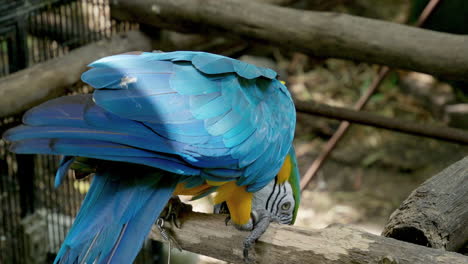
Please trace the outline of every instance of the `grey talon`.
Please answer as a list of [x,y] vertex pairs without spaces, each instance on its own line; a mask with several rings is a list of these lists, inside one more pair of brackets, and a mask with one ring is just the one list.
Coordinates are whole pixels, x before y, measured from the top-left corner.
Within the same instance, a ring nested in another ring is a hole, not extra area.
[[181,224],[180,217],[183,213],[188,211],[192,211],[192,206],[181,202],[181,201],[178,197],[174,197],[169,200],[169,201],[160,217],[161,218],[169,222],[177,228],[181,229]]
[[[282,180],[277,178],[258,191],[254,192],[251,207],[250,218],[248,222],[244,224],[238,224],[234,223],[235,228],[242,231],[250,231],[250,233],[245,239],[243,245],[243,258],[245,263],[252,263],[255,261],[254,257],[249,257],[249,251],[254,247],[257,240],[267,229],[271,222],[276,222],[280,224],[293,224],[295,219],[299,202],[299,196],[296,196],[293,190],[292,182]],[[214,213],[229,213],[229,209],[226,203],[224,202],[216,205],[215,204]],[[225,221],[226,225],[230,222],[231,218],[227,217]],[[296,190],[300,187],[296,186]]]
[[174,215],[173,215],[172,219],[172,223],[176,228],[181,229],[181,222],[179,218]]
[[259,209],[261,210],[257,210],[253,216],[255,216],[252,230],[249,235],[245,238],[244,242],[243,255],[245,263],[250,263],[251,259],[249,257],[249,250],[252,249],[256,242],[265,232],[269,226],[271,222],[278,222],[278,218],[270,213],[270,212],[264,209]]

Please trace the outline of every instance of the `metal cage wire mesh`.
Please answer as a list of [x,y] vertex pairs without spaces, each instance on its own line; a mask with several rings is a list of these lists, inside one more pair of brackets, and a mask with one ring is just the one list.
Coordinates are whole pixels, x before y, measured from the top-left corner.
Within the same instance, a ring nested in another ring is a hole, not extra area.
[[[57,190],[52,186],[59,159],[57,156],[32,155],[15,155],[7,151],[7,143],[0,139],[0,263],[50,263],[59,248],[89,186],[89,179],[77,181],[73,179],[73,172],[69,173],[67,181]],[[71,50],[100,39],[110,37],[117,33],[139,28],[136,24],[113,20],[110,15],[109,0],[0,0],[0,78],[22,69],[47,60],[67,54]],[[0,133],[20,122],[20,117],[14,116],[0,120]],[[153,263],[158,260],[148,250],[143,250],[135,263]],[[80,82],[69,88],[70,93],[83,92],[91,92],[90,88]]]

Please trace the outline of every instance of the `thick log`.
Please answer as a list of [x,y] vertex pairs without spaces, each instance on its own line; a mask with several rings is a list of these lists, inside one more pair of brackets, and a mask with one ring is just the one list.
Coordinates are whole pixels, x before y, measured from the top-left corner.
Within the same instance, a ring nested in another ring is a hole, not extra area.
[[[206,34],[181,33],[168,30],[159,30],[150,25],[145,24],[139,28],[141,29],[150,36],[154,36],[155,40],[157,37],[159,40],[156,46],[161,50],[165,51],[180,50],[191,50],[208,51],[219,54],[228,56],[248,47],[248,43],[237,35]],[[316,0],[314,1],[307,1],[308,8],[325,10],[336,6],[344,0],[330,1]],[[260,3],[283,6],[295,4],[299,0],[252,0]],[[118,13],[117,15],[113,17],[119,19]],[[160,35],[155,34],[156,32]]]
[[269,42],[316,56],[341,58],[387,65],[391,67],[423,72],[452,79],[468,80],[468,37],[430,31],[394,23],[335,13],[307,11],[298,10],[253,2],[238,0],[120,0],[111,2],[112,16],[122,20],[127,20],[184,32],[218,32],[225,35],[227,31],[252,39]]
[[150,41],[146,36],[139,32],[128,32],[74,50],[64,56],[42,63],[33,66],[0,79],[0,117],[6,117],[18,114],[40,103],[64,94],[72,85],[79,81],[82,73],[86,70],[86,66],[91,62],[102,57],[134,50],[151,50],[151,45]]
[[[368,233],[347,227],[337,225],[318,230],[313,230],[292,226],[272,224],[264,235],[260,238],[251,254],[255,255],[256,263],[276,264],[313,263],[321,264],[360,263],[378,263],[419,264],[440,263],[455,264],[468,263],[468,257],[455,253],[420,246]],[[242,245],[247,233],[239,231],[231,226],[225,226],[224,221],[226,216],[220,215],[212,215],[197,213],[191,213],[181,218],[182,224],[181,229],[173,228],[169,230],[183,249],[193,252],[209,256],[229,262],[242,263]],[[151,238],[163,241],[156,227],[151,234]]]
[[415,190],[411,194],[391,216],[383,231],[383,235],[401,240],[434,248],[439,248],[451,251],[457,251],[468,243],[468,156],[462,160],[454,164],[428,180]]

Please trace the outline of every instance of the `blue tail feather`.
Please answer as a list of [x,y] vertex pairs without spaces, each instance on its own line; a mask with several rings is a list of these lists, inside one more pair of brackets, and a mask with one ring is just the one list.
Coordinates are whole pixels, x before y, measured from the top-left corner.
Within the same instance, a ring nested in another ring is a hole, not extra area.
[[70,167],[75,160],[76,158],[73,156],[63,156],[59,164],[59,167],[56,173],[54,185],[55,188],[59,187],[60,185],[63,181]]
[[140,249],[153,224],[171,196],[179,179],[178,175],[170,175],[166,172],[142,166],[131,166],[117,164],[111,168],[95,174],[91,187],[76,218],[76,219],[63,244],[54,263],[132,263]]

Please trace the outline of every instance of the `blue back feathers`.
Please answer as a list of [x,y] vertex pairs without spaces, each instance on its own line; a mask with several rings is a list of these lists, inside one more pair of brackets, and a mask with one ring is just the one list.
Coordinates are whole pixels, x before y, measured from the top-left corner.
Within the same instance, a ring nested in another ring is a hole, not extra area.
[[13,142],[12,150],[21,153],[46,153],[88,157],[144,164],[182,175],[197,175],[205,179],[222,181],[237,180],[239,185],[247,185],[249,191],[257,191],[274,178],[291,146],[295,125],[295,112],[293,103],[285,86],[277,79],[274,71],[222,56],[200,52],[181,51],[165,53],[143,53],[139,55],[124,54],[102,58],[90,64],[92,68],[83,74],[82,80],[96,88],[93,95],[78,95],[59,98],[45,103],[29,111],[24,118],[25,125],[6,132],[5,138]]
[[[238,185],[247,186],[247,190],[253,192],[262,188],[275,177],[291,147],[295,126],[295,109],[289,93],[284,85],[277,79],[274,71],[222,56],[200,52],[181,51],[165,53],[143,53],[139,55],[124,54],[102,58],[89,65],[93,67],[82,75],[82,80],[95,88],[93,95],[77,95],[58,98],[47,102],[28,111],[23,118],[24,125],[11,129],[4,134],[4,138],[12,142],[11,151],[18,153],[38,153],[64,155],[56,180],[56,186],[60,183],[76,156],[114,162],[107,168],[98,171],[77,218],[58,255],[55,263],[95,263],[130,263],[138,252],[144,239],[178,182],[186,182],[187,186],[193,187],[203,184],[205,180],[218,181],[237,181]],[[122,166],[115,162],[126,162]]]

